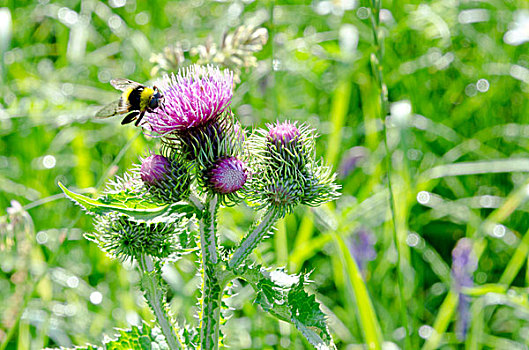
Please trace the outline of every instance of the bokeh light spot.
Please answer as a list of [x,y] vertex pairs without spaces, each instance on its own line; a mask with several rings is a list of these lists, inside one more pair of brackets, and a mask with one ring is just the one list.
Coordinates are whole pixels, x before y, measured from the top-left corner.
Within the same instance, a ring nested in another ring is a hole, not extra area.
[[42,162],[44,168],[49,169],[54,168],[56,164],[56,159],[54,156],[50,155],[47,155],[43,157]]
[[48,240],[48,236],[46,232],[42,231],[41,231],[37,233],[36,237],[37,243],[41,244],[45,244]]
[[479,79],[476,84],[476,87],[479,92],[487,92],[489,89],[490,85],[487,79]]
[[433,331],[434,331],[432,327],[428,325],[423,325],[419,328],[418,332],[420,337],[424,339],[427,339],[432,335]]
[[426,204],[430,201],[430,197],[431,197],[429,192],[425,191],[420,191],[417,195],[417,201],[421,204],[425,205]]
[[103,294],[98,291],[95,291],[91,293],[89,299],[90,297],[90,302],[95,305],[97,305],[101,303],[103,298]]
[[367,19],[369,17],[370,13],[370,9],[366,7],[359,7],[357,11],[357,15],[359,19]]
[[493,235],[496,237],[501,238],[505,236],[506,230],[505,226],[500,224],[499,224],[495,226],[493,230]]
[[79,279],[75,276],[70,276],[67,280],[66,282],[69,287],[72,288],[77,288],[79,285]]

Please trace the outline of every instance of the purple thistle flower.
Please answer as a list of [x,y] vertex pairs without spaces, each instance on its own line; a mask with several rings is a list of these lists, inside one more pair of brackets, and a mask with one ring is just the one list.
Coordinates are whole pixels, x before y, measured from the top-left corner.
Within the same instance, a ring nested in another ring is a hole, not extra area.
[[300,132],[295,123],[291,123],[290,121],[286,121],[282,123],[278,122],[274,125],[275,124],[267,124],[267,127],[270,129],[268,133],[268,139],[275,144],[279,144],[280,143],[284,145],[289,143],[296,139],[300,136]]
[[246,166],[244,162],[235,157],[228,157],[230,158],[225,158],[218,161],[216,163],[210,171],[209,178],[209,183],[216,192],[223,194],[230,194],[242,188],[247,180],[248,174]]
[[456,290],[459,292],[458,317],[456,328],[456,332],[459,339],[465,339],[470,321],[470,313],[469,309],[470,305],[470,297],[461,293],[461,289],[465,287],[473,287],[473,274],[477,268],[477,261],[472,251],[473,244],[471,240],[467,238],[462,238],[457,243],[452,252],[452,275],[455,285]]
[[143,181],[150,185],[154,185],[165,178],[167,174],[170,170],[170,164],[167,158],[161,155],[150,155],[142,160],[142,163],[140,169],[140,176]]
[[194,65],[180,70],[177,75],[165,76],[161,85],[161,91],[164,97],[164,104],[153,112],[146,114],[147,129],[161,135],[165,135],[172,132],[181,132],[190,128],[200,126],[220,116],[229,106],[233,93],[233,73],[228,70],[220,71],[218,67]]

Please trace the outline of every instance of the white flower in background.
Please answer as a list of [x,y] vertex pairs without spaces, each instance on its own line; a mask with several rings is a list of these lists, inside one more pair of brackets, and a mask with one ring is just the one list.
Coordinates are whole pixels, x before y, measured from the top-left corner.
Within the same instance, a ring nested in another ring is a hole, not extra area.
[[529,10],[517,10],[514,15],[514,20],[509,26],[511,29],[505,33],[504,38],[505,43],[515,46],[522,44],[529,41]]

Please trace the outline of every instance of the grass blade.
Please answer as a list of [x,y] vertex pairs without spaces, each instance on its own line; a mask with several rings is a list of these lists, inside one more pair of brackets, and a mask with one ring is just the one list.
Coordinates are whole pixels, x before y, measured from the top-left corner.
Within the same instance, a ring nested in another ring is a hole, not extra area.
[[352,257],[344,241],[338,234],[334,233],[333,235],[340,258],[349,278],[350,283],[355,295],[356,304],[358,311],[360,323],[368,349],[381,349],[383,339],[381,329],[366,286],[361,273],[356,263]]

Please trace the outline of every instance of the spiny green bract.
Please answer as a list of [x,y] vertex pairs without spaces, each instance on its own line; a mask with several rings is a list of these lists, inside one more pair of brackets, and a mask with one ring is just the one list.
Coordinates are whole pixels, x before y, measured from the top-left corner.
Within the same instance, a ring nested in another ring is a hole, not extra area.
[[149,223],[145,222],[135,222],[125,215],[115,214],[110,215],[98,216],[94,219],[96,231],[85,235],[87,239],[94,241],[106,252],[112,256],[123,261],[128,260],[138,259],[141,255],[146,254],[159,259],[168,258],[177,253],[181,252],[180,235],[187,235],[186,229],[181,222],[174,222],[170,223],[164,222]]
[[233,158],[244,159],[246,158],[244,145],[246,138],[244,130],[235,118],[231,111],[228,110],[218,117],[202,125],[186,129],[185,131],[172,133],[164,136],[162,140],[166,148],[179,155],[188,161],[192,164],[193,170],[193,175],[198,185],[196,189],[200,194],[213,193],[218,195],[220,203],[227,205],[232,205],[241,201],[240,191],[236,191],[229,193],[220,193],[214,189],[209,181],[212,172],[220,160]]
[[239,155],[242,151],[244,138],[244,134],[239,124],[235,119],[231,111],[227,110],[218,117],[200,125],[191,127],[183,131],[169,134],[164,136],[162,140],[167,146],[179,152],[189,160],[195,162],[199,169],[207,169],[217,160],[224,157],[235,156]]
[[334,183],[335,175],[329,167],[325,166],[315,159],[314,142],[315,137],[314,131],[305,124],[298,127],[293,124],[287,124],[296,129],[289,138],[282,135],[273,137],[269,136],[275,126],[269,125],[267,130],[259,129],[251,138],[249,144],[251,157],[249,161],[251,172],[251,180],[247,187],[248,201],[259,208],[271,207],[277,209],[282,217],[293,210],[295,206],[302,204],[310,206],[316,206],[335,199],[339,196],[338,190],[340,187]]

